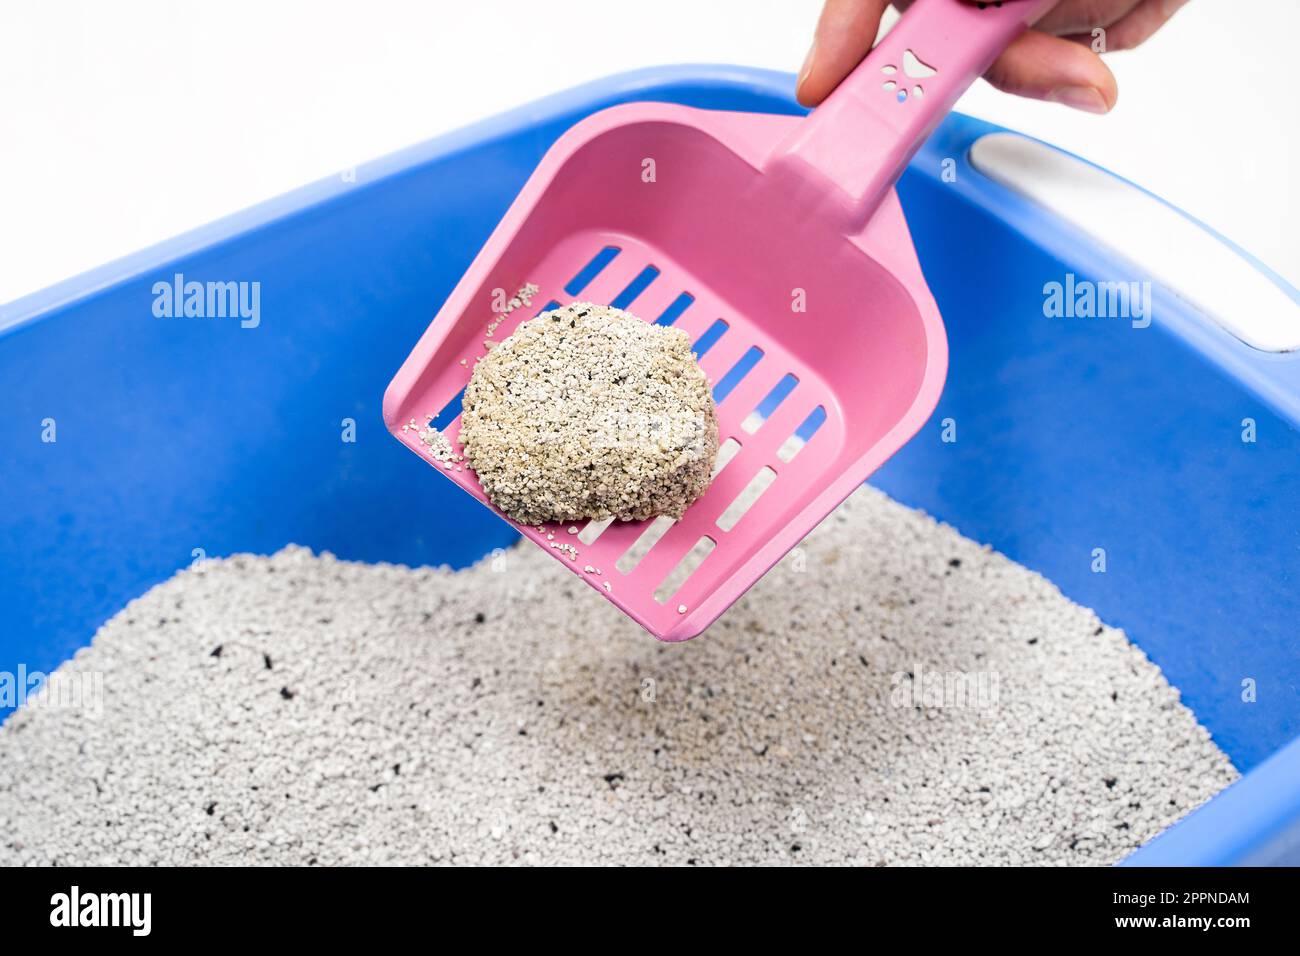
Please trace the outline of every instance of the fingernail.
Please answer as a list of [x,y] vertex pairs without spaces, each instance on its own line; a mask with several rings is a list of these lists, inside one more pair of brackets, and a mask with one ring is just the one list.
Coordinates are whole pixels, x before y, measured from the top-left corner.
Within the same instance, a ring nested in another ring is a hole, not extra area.
[[1067,86],[1053,89],[1046,97],[1047,101],[1055,102],[1090,113],[1101,114],[1108,112],[1108,108],[1100,92],[1096,88],[1081,86]]
[[796,92],[800,89],[811,71],[813,64],[816,51],[816,43],[815,39],[807,54],[798,74],[796,82]]

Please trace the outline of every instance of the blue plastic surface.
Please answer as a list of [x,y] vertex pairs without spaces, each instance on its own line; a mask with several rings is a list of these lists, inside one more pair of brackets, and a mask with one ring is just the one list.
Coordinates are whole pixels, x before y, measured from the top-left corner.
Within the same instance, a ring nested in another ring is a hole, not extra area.
[[[379,413],[384,387],[549,144],[576,119],[614,103],[648,98],[705,107],[793,113],[790,76],[734,67],[685,67],[631,73],[584,87],[356,169],[356,183],[337,180],[312,185],[0,309],[0,670],[50,670],[87,642],[104,619],[202,553],[270,552],[291,541],[353,559],[461,566],[514,538],[511,530],[388,438]],[[953,115],[916,157],[899,187],[919,254],[950,333],[948,385],[932,421],[872,482],[1051,578],[1068,595],[1126,631],[1159,664],[1218,742],[1244,771],[1273,759],[1135,856],[1133,862],[1220,863],[1300,859],[1300,746],[1283,749],[1300,731],[1300,356],[1253,352],[1157,286],[1152,327],[1133,330],[1126,321],[1044,319],[1042,284],[1065,276],[1138,279],[1105,251],[973,170],[964,158],[973,139],[995,127]],[[178,273],[188,280],[261,282],[261,322],[246,330],[237,319],[155,318],[152,286]],[[1257,421],[1258,441],[1240,441],[1245,417]],[[1092,572],[1094,548],[1106,548],[1107,572]],[[956,422],[957,442],[943,442],[940,422]],[[41,441],[45,419],[56,421],[57,442]],[[355,421],[356,443],[339,440],[347,419]],[[1243,701],[1244,680],[1255,681],[1256,701]],[[415,508],[426,516],[423,533],[408,519]],[[954,160],[955,182],[941,176],[945,159]]]

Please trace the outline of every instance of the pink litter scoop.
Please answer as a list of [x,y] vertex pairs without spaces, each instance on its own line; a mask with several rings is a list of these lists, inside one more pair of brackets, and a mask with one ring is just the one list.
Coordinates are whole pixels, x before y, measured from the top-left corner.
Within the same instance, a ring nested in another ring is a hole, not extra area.
[[[893,185],[919,146],[962,93],[1052,0],[918,0],[826,102],[806,118],[703,110],[659,103],[636,103],[606,109],[575,125],[554,144],[389,386],[382,407],[391,433],[454,482],[490,506],[474,474],[434,460],[418,432],[431,415],[456,417],[440,429],[459,450],[459,397],[488,338],[498,341],[545,308],[578,300],[614,305],[687,332],[715,389],[723,447],[710,489],[677,521],[587,522],[574,534],[569,526],[517,527],[658,638],[678,642],[699,634],[921,428],[937,404],[947,370],[947,340],[941,318],[925,283]],[[502,313],[502,302],[530,283],[540,289],[529,305]]]

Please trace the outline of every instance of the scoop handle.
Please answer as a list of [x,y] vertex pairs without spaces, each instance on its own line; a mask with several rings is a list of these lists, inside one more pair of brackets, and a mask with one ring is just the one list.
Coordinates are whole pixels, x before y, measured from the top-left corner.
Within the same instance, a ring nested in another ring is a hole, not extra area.
[[979,3],[968,0],[916,0],[895,26],[821,105],[776,147],[765,166],[784,190],[791,190],[810,203],[830,203],[848,233],[859,232],[916,151],[968,87],[984,73],[1009,43],[1058,0],[1007,0]]

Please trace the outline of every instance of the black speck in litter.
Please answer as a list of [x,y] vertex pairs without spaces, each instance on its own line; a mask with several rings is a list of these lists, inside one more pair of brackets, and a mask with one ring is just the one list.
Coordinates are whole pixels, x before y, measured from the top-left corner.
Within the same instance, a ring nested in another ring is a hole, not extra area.
[[955,568],[960,567],[962,563],[960,558],[951,558],[948,563],[950,567]]
[[210,657],[220,658],[222,654],[223,649],[223,645],[217,645],[210,653]]
[[273,666],[272,664],[272,660],[269,654],[264,653],[263,657],[264,659],[265,669],[271,670]]
[[485,614],[482,612],[477,612],[474,618],[476,624],[481,624],[485,622]]
[[294,699],[295,693],[286,687],[282,687],[280,691],[281,697],[286,700]]

